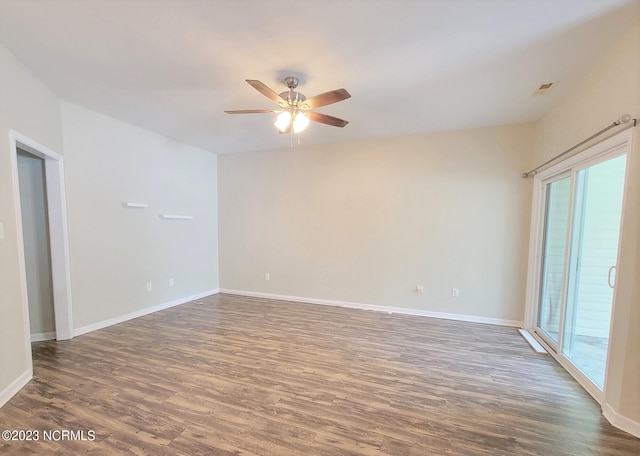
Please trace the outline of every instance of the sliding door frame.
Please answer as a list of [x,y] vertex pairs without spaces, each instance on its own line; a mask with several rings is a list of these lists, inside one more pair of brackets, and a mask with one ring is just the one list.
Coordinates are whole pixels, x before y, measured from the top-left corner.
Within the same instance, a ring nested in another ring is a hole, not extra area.
[[[608,372],[605,372],[605,378],[604,387],[602,391],[596,386],[576,367],[562,355],[562,337],[560,333],[557,347],[557,351],[542,337],[535,330],[538,326],[538,317],[543,256],[546,209],[546,185],[549,180],[568,172],[572,174],[571,204],[573,204],[573,180],[578,170],[627,152],[627,165],[625,175],[625,189],[622,206],[622,214],[625,214],[626,196],[626,182],[628,182],[629,168],[628,164],[632,143],[632,130],[626,130],[611,137],[538,173],[534,177],[527,286],[525,308],[525,327],[547,350],[581,385],[598,403],[603,404],[606,389]],[[616,292],[614,287],[612,314],[612,321],[615,310]],[[621,223],[619,236],[622,240],[623,223]],[[620,242],[618,248],[618,259],[620,256]]]
[[[566,297],[566,278],[568,274],[569,257],[568,250],[565,245],[564,259],[563,263],[561,295],[559,306],[560,315],[558,317],[558,332],[557,341],[553,341],[552,339],[540,325],[540,313],[541,301],[540,296],[545,280],[542,273],[545,268],[544,259],[547,253],[546,242],[547,244],[548,231],[547,221],[549,214],[548,210],[549,202],[549,185],[562,180],[568,178],[570,183],[574,182],[573,181],[574,174],[570,169],[559,172],[541,180],[540,186],[542,205],[542,216],[540,226],[540,246],[539,253],[540,261],[538,275],[538,296],[536,306],[535,322],[531,328],[538,338],[544,340],[546,346],[556,352],[562,347],[562,329],[564,325],[565,312],[563,311]],[[573,197],[574,189],[571,184],[569,193],[569,200],[568,215],[572,213],[573,209]],[[569,238],[569,234],[572,229],[572,221],[569,216],[565,233],[565,240]],[[542,333],[534,330],[540,328]]]

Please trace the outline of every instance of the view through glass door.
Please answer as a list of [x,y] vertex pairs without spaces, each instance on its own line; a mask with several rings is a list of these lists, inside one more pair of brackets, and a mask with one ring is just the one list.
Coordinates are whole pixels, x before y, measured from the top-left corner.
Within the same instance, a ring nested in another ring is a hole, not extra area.
[[618,248],[626,166],[626,154],[607,157],[572,170],[545,182],[546,197],[541,277],[536,331],[550,347],[580,370],[599,390],[603,390],[604,385]]
[[542,278],[538,319],[538,326],[547,343],[557,350],[557,345],[559,341],[559,329],[561,325],[561,312],[564,293],[566,253],[567,247],[567,236],[569,224],[569,208],[571,188],[571,175],[550,180],[546,185],[546,205]]

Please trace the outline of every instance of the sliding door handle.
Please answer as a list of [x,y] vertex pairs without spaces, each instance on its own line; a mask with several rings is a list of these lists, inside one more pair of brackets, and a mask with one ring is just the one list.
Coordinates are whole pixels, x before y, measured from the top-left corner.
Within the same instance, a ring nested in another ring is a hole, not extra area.
[[[609,287],[613,289],[615,284],[613,283],[612,282],[612,273],[617,270],[616,266],[614,265],[609,268],[607,282],[609,286]],[[615,278],[615,274],[613,274],[614,279]]]

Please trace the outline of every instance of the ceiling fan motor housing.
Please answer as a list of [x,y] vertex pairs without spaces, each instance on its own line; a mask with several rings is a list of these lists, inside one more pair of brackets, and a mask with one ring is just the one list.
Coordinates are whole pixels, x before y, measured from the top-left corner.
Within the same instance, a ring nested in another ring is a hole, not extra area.
[[297,77],[289,76],[284,79],[285,83],[289,89],[289,91],[280,93],[279,96],[286,102],[288,106],[292,107],[296,107],[307,98],[304,95],[294,90],[298,87],[299,80]]
[[295,91],[291,90],[289,91],[283,92],[279,94],[282,99],[286,102],[288,106],[297,106],[301,103],[307,99],[303,94]]

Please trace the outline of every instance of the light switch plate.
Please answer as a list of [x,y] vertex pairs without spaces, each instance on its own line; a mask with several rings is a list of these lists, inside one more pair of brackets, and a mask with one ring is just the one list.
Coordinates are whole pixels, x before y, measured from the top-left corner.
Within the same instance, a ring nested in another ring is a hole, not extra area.
[[4,239],[4,228],[3,223],[0,222],[0,239]]

